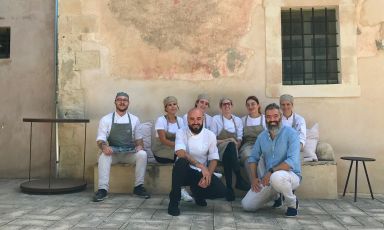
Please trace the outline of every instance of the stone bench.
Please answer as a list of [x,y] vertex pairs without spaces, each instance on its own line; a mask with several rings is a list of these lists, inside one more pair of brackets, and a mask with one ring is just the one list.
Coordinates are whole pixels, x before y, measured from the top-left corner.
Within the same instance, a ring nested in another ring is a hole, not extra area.
[[[299,189],[295,192],[299,197],[304,198],[331,199],[337,198],[337,175],[336,162],[332,161],[320,161],[318,162],[303,162],[302,169],[303,180]],[[168,194],[171,188],[172,164],[160,164],[148,163],[145,178],[145,188],[152,194]],[[117,164],[111,166],[110,181],[110,193],[132,193],[134,181],[135,167],[130,164]],[[94,190],[97,191],[98,181],[98,168],[96,164],[94,167]],[[246,193],[237,190],[236,194],[240,197]]]

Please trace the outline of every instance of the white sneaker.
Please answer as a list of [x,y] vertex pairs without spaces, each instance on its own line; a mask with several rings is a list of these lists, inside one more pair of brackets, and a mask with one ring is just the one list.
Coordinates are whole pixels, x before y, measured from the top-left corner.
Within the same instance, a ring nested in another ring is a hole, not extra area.
[[221,179],[222,178],[222,174],[220,173],[215,172],[213,173],[217,178]]
[[181,199],[187,202],[192,202],[193,200],[193,199],[188,193],[185,188],[182,188],[181,191]]

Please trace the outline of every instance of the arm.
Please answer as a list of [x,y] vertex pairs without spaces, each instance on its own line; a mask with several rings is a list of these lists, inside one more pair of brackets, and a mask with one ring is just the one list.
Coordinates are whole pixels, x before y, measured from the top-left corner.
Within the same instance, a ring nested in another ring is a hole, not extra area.
[[159,138],[160,142],[167,146],[172,147],[176,146],[175,145],[175,142],[171,141],[167,139],[166,138],[166,132],[163,130],[157,130],[157,131]]
[[97,138],[97,142],[96,140],[97,145],[102,152],[103,153],[107,155],[111,155],[113,153],[112,148],[108,146],[107,139],[109,134],[110,126],[107,121],[108,120],[108,116],[107,118],[103,117],[100,121],[99,124]]
[[260,179],[258,178],[257,171],[257,165],[260,159],[261,149],[261,139],[263,137],[257,138],[255,144],[253,147],[250,155],[248,158],[247,162],[249,166],[250,172],[251,185],[251,189],[255,192],[259,192],[261,189]]
[[236,142],[238,150],[240,148],[243,136],[243,123],[241,119],[239,117],[235,117],[235,121],[237,128],[237,142]]

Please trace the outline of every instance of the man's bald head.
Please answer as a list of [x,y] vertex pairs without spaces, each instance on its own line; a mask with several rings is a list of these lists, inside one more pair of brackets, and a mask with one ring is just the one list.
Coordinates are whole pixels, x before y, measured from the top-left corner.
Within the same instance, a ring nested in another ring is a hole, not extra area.
[[195,134],[199,134],[203,128],[204,114],[202,110],[198,108],[192,108],[188,113],[187,118],[188,122],[188,126],[191,132]]

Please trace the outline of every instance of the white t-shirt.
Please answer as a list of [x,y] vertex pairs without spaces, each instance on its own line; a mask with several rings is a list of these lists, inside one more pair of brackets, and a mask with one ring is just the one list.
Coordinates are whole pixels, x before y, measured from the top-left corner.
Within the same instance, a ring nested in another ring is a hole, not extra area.
[[[98,131],[96,141],[107,141],[108,138],[110,134],[110,132],[112,125],[112,119],[113,113],[110,113],[101,118],[101,119],[99,123]],[[138,117],[130,113],[129,114],[132,124],[132,129],[133,135],[135,140],[141,139],[141,138],[137,136],[137,130],[140,124],[140,121]],[[128,124],[129,122],[128,113],[126,113],[122,116],[119,116],[117,112],[116,114],[115,112],[114,123],[121,124]]]
[[[282,116],[282,124],[286,126],[292,127],[293,129],[297,130],[299,134],[300,142],[301,144],[302,142],[303,146],[305,145],[306,137],[306,123],[304,118],[298,114],[296,113],[292,113],[292,115],[288,118],[287,118],[284,116]],[[293,117],[295,117],[296,124],[293,128],[292,124],[293,122]]]
[[[237,131],[237,140],[242,140],[243,132],[243,125],[242,121],[239,117],[232,115],[233,120],[231,119],[227,119],[220,114],[220,115],[215,115],[213,118],[213,120],[211,126],[211,131],[217,136],[219,135],[223,128],[223,127],[229,132],[234,133]],[[224,119],[224,126],[223,126],[223,122]],[[236,123],[236,127],[235,129],[235,125]],[[223,118],[223,120],[222,121],[222,116]]]
[[[159,117],[158,117],[155,124],[155,130],[163,130],[167,132],[175,134],[179,128],[183,128],[184,126],[183,118],[177,117],[177,122],[173,123],[168,123],[164,115]],[[158,137],[158,133],[156,131],[156,137]]]
[[[176,134],[175,147],[175,151],[181,150],[185,150],[189,154],[196,160],[202,164],[207,166],[207,162],[211,160],[219,160],[219,156],[217,146],[217,142],[215,134],[211,131],[205,128],[198,134],[194,134],[190,131],[188,127],[184,127],[183,129],[179,129]],[[201,171],[194,166],[190,165],[194,169]]]
[[[208,129],[210,130],[212,122],[212,116],[209,115],[205,113],[204,115],[204,119],[205,119],[203,123],[203,127]],[[183,117],[184,125],[186,127],[188,127],[187,115],[186,113]]]
[[[262,122],[262,124],[265,130],[266,128],[267,130],[266,123],[266,122],[264,114],[260,114],[262,115],[256,118],[253,118],[248,115],[246,116],[244,116],[240,119],[242,119],[243,127],[250,126],[256,126],[260,125],[261,121],[261,117],[262,119],[263,124]],[[245,120],[247,116],[248,117],[247,120],[247,124],[245,124]]]

